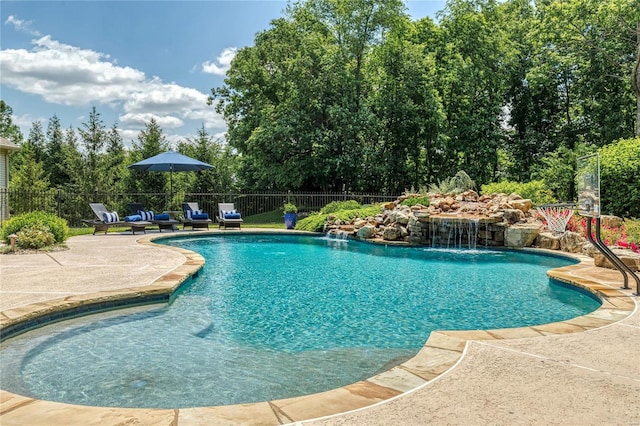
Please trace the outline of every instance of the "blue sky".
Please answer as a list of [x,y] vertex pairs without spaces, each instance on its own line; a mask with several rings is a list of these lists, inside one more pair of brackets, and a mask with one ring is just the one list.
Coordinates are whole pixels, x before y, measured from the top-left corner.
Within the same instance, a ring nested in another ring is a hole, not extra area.
[[[57,114],[63,128],[80,127],[95,106],[106,126],[111,127],[116,121],[127,147],[152,116],[157,119],[171,144],[192,135],[203,125],[211,135],[222,137],[226,128],[224,121],[206,102],[210,89],[222,85],[225,72],[237,49],[253,44],[255,34],[269,28],[270,21],[283,15],[287,2],[283,0],[127,1],[9,1],[1,0],[0,5],[0,97],[12,107],[14,124],[19,125],[26,139],[33,121],[41,121],[45,130],[49,119]],[[429,16],[435,19],[435,13],[445,7],[445,0],[407,0],[407,11],[413,19]]]

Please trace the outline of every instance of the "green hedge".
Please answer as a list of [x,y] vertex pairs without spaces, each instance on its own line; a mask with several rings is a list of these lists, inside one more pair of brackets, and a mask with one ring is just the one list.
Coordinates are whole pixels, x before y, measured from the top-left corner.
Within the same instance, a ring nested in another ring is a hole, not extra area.
[[406,199],[401,202],[401,205],[411,207],[420,204],[426,207],[430,206],[430,201],[429,197],[425,196],[420,196],[422,197],[410,197]]
[[3,240],[8,244],[10,243],[9,235],[13,234],[17,234],[24,228],[41,228],[46,227],[53,235],[56,243],[61,244],[68,238],[69,230],[66,220],[60,218],[55,215],[39,211],[35,211],[12,217],[3,224],[1,231]]
[[380,213],[381,209],[379,205],[367,206],[361,206],[356,203],[359,207],[352,209],[340,209],[329,214],[323,213],[324,208],[318,213],[313,213],[298,222],[295,229],[314,232],[322,232],[330,216],[333,220],[338,219],[342,221],[347,222],[357,218],[366,218]]
[[601,181],[600,185],[601,195],[601,211],[606,214],[612,214],[618,216],[640,218],[640,138],[624,139],[599,149],[600,157],[600,173]]
[[553,196],[552,191],[548,188],[543,180],[536,180],[523,183],[505,180],[505,181],[498,182],[482,185],[481,190],[482,194],[503,193],[507,194],[516,193],[526,199],[531,199],[535,205],[555,203],[556,201]]

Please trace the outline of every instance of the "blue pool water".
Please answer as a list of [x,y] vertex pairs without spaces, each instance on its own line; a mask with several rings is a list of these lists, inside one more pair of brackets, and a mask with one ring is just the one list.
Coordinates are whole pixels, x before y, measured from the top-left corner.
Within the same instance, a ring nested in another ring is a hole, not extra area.
[[379,246],[354,241],[340,242],[314,237],[283,235],[230,235],[167,240],[163,243],[195,251],[205,256],[206,264],[199,276],[183,288],[171,305],[139,307],[82,317],[34,330],[0,344],[1,388],[35,398],[80,404],[102,406],[175,408],[253,402],[319,392],[362,380],[414,356],[434,329],[486,329],[524,326],[559,321],[583,315],[598,308],[600,303],[588,295],[547,279],[546,270],[573,263],[568,259],[511,251],[457,250]]

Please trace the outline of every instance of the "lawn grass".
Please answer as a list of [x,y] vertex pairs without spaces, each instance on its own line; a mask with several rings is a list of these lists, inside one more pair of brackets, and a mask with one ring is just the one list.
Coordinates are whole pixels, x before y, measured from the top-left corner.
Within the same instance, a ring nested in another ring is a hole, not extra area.
[[273,211],[250,216],[243,218],[244,222],[242,225],[255,228],[270,228],[283,229],[285,228],[284,221],[283,211],[280,209]]

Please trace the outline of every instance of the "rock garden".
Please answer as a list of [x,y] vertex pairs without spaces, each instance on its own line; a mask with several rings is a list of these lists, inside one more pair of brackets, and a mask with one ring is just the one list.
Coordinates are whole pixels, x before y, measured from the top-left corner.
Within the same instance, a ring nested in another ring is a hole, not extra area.
[[[568,214],[565,220],[566,229],[559,231],[556,226],[549,226],[545,217],[533,204],[530,199],[525,199],[515,193],[480,195],[471,189],[458,194],[429,193],[425,196],[418,194],[404,194],[394,201],[382,205],[377,213],[363,217],[358,216],[347,220],[336,214],[327,214],[325,230],[328,234],[390,244],[408,244],[450,248],[468,247],[472,248],[489,247],[502,247],[513,248],[534,247],[590,255],[598,266],[614,268],[585,238],[584,218]],[[622,219],[614,216],[602,216],[602,230],[611,241],[605,241],[621,259],[635,271],[640,270],[640,251],[636,243],[623,241],[624,224]]]

